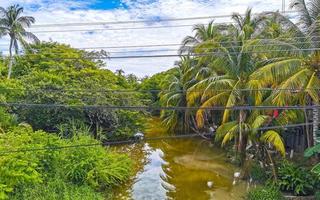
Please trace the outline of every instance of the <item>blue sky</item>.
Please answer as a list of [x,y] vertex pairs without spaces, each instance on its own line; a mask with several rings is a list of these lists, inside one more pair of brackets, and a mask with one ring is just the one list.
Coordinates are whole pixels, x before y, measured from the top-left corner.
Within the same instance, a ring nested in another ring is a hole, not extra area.
[[[32,31],[42,40],[46,41],[51,40],[69,44],[74,47],[78,48],[89,47],[96,47],[144,45],[181,43],[185,36],[192,34],[191,25],[198,23],[207,23],[209,20],[197,20],[178,22],[158,22],[157,19],[208,16],[231,14],[233,12],[243,13],[249,7],[253,7],[253,12],[270,11],[281,10],[281,0],[270,0],[266,1],[260,0],[0,0],[0,6],[5,7],[17,3],[25,7],[25,14],[35,16],[37,24],[67,23],[82,22],[121,21],[148,19],[155,19],[155,23],[139,24],[126,24],[110,25],[109,28],[137,27],[144,27],[149,28],[153,26],[174,25],[190,25],[190,27],[171,28],[128,30],[115,30],[93,31],[93,30],[106,28],[102,26],[70,27],[62,27],[40,28],[33,27],[30,31]],[[113,70],[122,69],[128,73],[134,73],[141,77],[145,75],[150,75],[171,68],[177,58],[145,58],[143,59],[127,59],[107,60],[106,68]],[[110,49],[104,49],[108,51],[120,51],[123,53],[111,53],[111,56],[134,55],[169,54],[175,54],[178,47],[171,47],[161,48],[157,48]],[[58,30],[74,30],[76,29],[86,29],[90,31],[74,32],[37,33],[37,31]],[[8,43],[8,38],[2,38],[0,41],[0,48],[6,55]],[[130,52],[125,51],[154,50],[160,50],[161,52],[144,53]],[[217,22],[230,22],[230,18],[221,18],[214,20]]]
[[90,8],[95,9],[103,9],[101,10],[107,9],[111,9],[118,8],[122,6],[122,3],[118,1],[100,1],[98,2],[91,5],[90,4]]

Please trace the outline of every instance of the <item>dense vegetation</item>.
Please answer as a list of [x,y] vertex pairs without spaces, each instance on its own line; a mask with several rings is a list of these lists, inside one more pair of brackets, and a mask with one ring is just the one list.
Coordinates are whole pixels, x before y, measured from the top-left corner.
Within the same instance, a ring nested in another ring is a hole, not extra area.
[[[75,135],[71,138],[65,139],[59,137],[42,131],[33,131],[30,126],[21,124],[8,130],[0,136],[0,148],[1,152],[8,152],[1,155],[0,160],[0,187],[0,199],[49,199],[86,199],[102,199],[111,195],[111,187],[121,183],[129,177],[131,162],[127,156],[114,154],[108,151],[101,146],[81,147],[84,144],[93,144],[98,142],[93,139],[83,130],[74,130]],[[80,145],[80,148],[68,148],[58,150],[54,148],[71,146]],[[10,153],[10,151],[16,151],[18,148],[25,151]],[[32,149],[43,149],[37,151]],[[96,193],[100,191],[104,193]]]
[[[309,157],[318,155],[319,131],[319,110],[316,106],[311,109],[276,109],[275,106],[306,106],[319,105],[320,72],[319,33],[320,0],[293,0],[291,6],[298,11],[299,23],[295,23],[277,11],[254,16],[249,8],[243,16],[234,12],[231,24],[200,24],[194,26],[195,35],[184,38],[180,49],[181,59],[173,69],[139,80],[133,75],[126,75],[120,70],[115,73],[103,68],[106,64],[100,59],[109,55],[105,52],[89,52],[72,48],[70,46],[53,42],[40,42],[36,36],[24,30],[36,20],[31,17],[22,16],[23,9],[18,6],[12,6],[6,9],[0,9],[1,17],[0,36],[6,35],[10,36],[9,56],[0,58],[0,100],[3,106],[0,111],[1,147],[4,151],[35,147],[51,147],[126,138],[143,129],[143,116],[152,115],[160,117],[168,132],[174,134],[194,132],[200,134],[209,132],[216,128],[215,141],[234,153],[232,160],[252,172],[242,172],[243,179],[251,174],[261,183],[270,182],[268,188],[259,188],[248,193],[248,199],[263,199],[282,198],[279,190],[297,195],[311,195],[316,192],[319,179],[319,163],[312,169],[285,161],[287,153],[282,136],[288,124],[304,123],[312,120],[312,126],[305,124],[303,127],[308,149],[305,154]],[[1,169],[0,198],[32,199],[34,195],[44,199],[47,193],[68,199],[83,192],[90,198],[103,198],[92,191],[107,191],[127,178],[130,166],[128,158],[106,151],[101,147],[87,149],[77,148],[64,151],[45,150],[35,154],[26,152],[6,155],[0,158]],[[186,107],[191,109],[166,110],[145,112],[128,110],[112,109],[105,107],[130,106],[142,106]],[[18,56],[19,44],[23,45],[24,53]],[[124,90],[139,90],[142,92],[121,92]],[[59,185],[62,189],[55,193],[55,185]],[[43,193],[34,189],[43,186]],[[258,107],[266,109],[248,109],[248,107]]]
[[[286,132],[294,131],[296,127],[289,129],[284,127],[291,124],[305,123],[312,121],[312,126],[309,124],[303,125],[304,138],[307,142],[307,147],[311,147],[319,143],[319,110],[316,106],[312,109],[250,109],[246,107],[306,106],[319,105],[320,70],[319,35],[319,11],[320,1],[316,0],[305,1],[293,0],[290,6],[298,12],[298,23],[294,23],[291,19],[278,12],[270,12],[259,15],[253,15],[251,9],[247,10],[244,16],[234,12],[231,24],[215,24],[211,22],[206,25],[202,24],[195,25],[193,30],[195,34],[184,39],[180,52],[185,55],[162,83],[160,98],[160,106],[170,106],[187,107],[192,109],[168,111],[163,110],[161,116],[163,123],[169,132],[175,133],[196,132],[200,134],[209,132],[217,125],[215,141],[233,152],[232,161],[244,166],[243,178],[248,177],[246,170],[251,163],[259,163],[260,172],[256,176],[264,179],[263,183],[268,180],[272,182],[272,188],[297,195],[310,195],[316,193],[318,181],[317,166],[311,171],[308,167],[294,164],[285,164],[284,158],[287,153],[282,135]],[[257,195],[254,191],[249,199],[260,199]],[[268,188],[256,192],[262,194]],[[220,110],[221,107],[239,109],[226,109]]]
[[[141,97],[137,94],[129,95],[125,93],[112,91],[132,90],[138,86],[138,79],[133,75],[117,74],[101,68],[105,65],[103,61],[96,58],[107,56],[106,52],[90,52],[74,49],[69,46],[52,42],[41,42],[31,33],[24,31],[36,20],[28,16],[23,16],[23,8],[15,5],[6,9],[0,8],[1,23],[0,30],[0,36],[7,35],[11,37],[10,52],[9,57],[1,56],[0,61],[0,102],[2,106],[0,112],[0,199],[105,199],[112,198],[112,188],[118,186],[128,179],[131,174],[132,162],[128,156],[114,153],[101,145],[104,140],[128,138],[142,128],[141,121],[144,113],[136,111],[130,111],[104,108],[103,106],[141,105]],[[20,43],[24,50],[24,54],[18,55]]]

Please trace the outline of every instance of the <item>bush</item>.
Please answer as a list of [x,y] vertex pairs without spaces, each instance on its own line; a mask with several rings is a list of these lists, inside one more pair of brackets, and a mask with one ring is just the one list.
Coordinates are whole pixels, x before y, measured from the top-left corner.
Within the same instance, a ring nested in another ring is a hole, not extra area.
[[10,196],[10,199],[15,200],[48,200],[46,199],[55,200],[102,200],[106,198],[102,194],[97,192],[88,185],[83,185],[79,186],[65,182],[62,178],[57,178],[49,181],[45,184],[41,184],[34,186],[29,187],[25,187],[18,192]]
[[277,184],[282,191],[291,192],[295,195],[303,195],[301,196],[314,194],[314,190],[317,182],[317,177],[316,177],[303,167],[300,167],[286,161],[284,161],[280,166],[278,169],[278,180],[276,184]]
[[250,171],[250,177],[251,177],[253,181],[260,183],[263,183],[267,181],[269,177],[266,169],[262,168],[259,164],[259,163],[256,162],[252,164]]
[[[0,199],[76,199],[80,199],[83,192],[85,194],[83,199],[101,199],[102,195],[93,194],[99,192],[110,193],[110,188],[123,182],[129,177],[131,169],[131,160],[125,155],[121,155],[113,153],[99,145],[95,145],[91,147],[80,147],[83,144],[99,144],[97,140],[90,138],[90,136],[78,135],[69,139],[62,139],[55,135],[46,133],[42,131],[33,132],[32,128],[28,126],[21,126],[12,129],[11,131],[4,134],[0,134],[0,152],[7,152],[0,156]],[[20,149],[33,149],[31,148],[40,149],[46,148],[48,150],[13,152]],[[48,149],[62,146],[74,146],[74,148],[66,148],[58,150],[52,150]],[[14,151],[10,153],[7,151]]]
[[245,200],[283,200],[285,199],[283,195],[281,193],[276,187],[272,187],[268,186],[269,187],[258,187],[250,190],[246,196]]
[[315,194],[315,200],[320,200],[320,191],[317,191]]

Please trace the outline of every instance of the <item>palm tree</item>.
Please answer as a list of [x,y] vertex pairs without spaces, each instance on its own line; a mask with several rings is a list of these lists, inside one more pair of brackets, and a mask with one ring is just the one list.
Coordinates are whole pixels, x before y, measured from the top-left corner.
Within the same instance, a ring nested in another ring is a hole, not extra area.
[[182,42],[182,45],[180,49],[180,53],[189,52],[187,53],[192,53],[195,47],[199,45],[203,45],[204,41],[205,42],[221,39],[223,39],[226,37],[223,37],[222,30],[224,30],[228,28],[228,26],[226,25],[215,25],[213,20],[206,25],[202,24],[198,24],[193,27],[193,32],[195,32],[194,36],[186,36]]
[[[193,80],[194,71],[193,66],[195,65],[193,59],[189,57],[182,57],[182,60],[178,64],[176,68],[166,78],[162,83],[162,87],[164,90],[159,94],[160,98],[160,105],[168,107],[185,107],[187,104],[186,97],[187,91],[190,86],[194,84],[194,78]],[[163,110],[161,113],[162,122],[169,132],[188,132],[190,128],[190,124],[191,120],[190,117],[191,113],[187,110]]]
[[[227,30],[222,32],[228,42],[220,42],[206,41],[196,46],[194,51],[201,53],[213,53],[213,56],[206,56],[199,58],[199,63],[204,63],[212,68],[212,74],[199,82],[189,89],[188,94],[188,104],[191,105],[198,101],[201,105],[196,114],[197,123],[199,127],[203,127],[205,117],[208,111],[203,108],[221,105],[228,107],[239,105],[243,106],[254,101],[254,105],[258,105],[262,102],[263,92],[252,92],[240,91],[245,88],[256,89],[260,88],[260,84],[258,80],[251,80],[250,75],[255,71],[258,66],[254,56],[252,56],[249,50],[260,32],[264,22],[264,18],[260,16],[253,17],[249,8],[243,18],[240,14],[235,13],[232,18],[236,24],[229,26]],[[223,114],[222,124],[236,120],[239,128],[236,133],[239,135],[232,137],[237,139],[237,151],[242,153],[242,160],[245,156],[245,150],[248,140],[248,134],[243,129],[248,116],[250,115],[250,111],[241,110],[237,112],[229,110],[225,110]],[[232,114],[238,114],[235,120]]]
[[9,53],[8,79],[10,79],[12,71],[13,59],[13,49],[16,55],[19,51],[19,47],[18,43],[22,44],[25,48],[28,44],[27,40],[30,40],[32,42],[39,42],[39,40],[33,33],[29,32],[24,29],[31,26],[31,24],[35,22],[34,18],[30,16],[21,16],[23,12],[23,8],[18,5],[12,5],[14,6],[10,6],[6,9],[2,7],[0,7],[0,29],[2,33],[2,35],[9,35],[10,38]]
[[[269,152],[266,144],[271,144],[283,157],[285,154],[285,148],[283,140],[280,134],[277,130],[269,130],[263,131],[259,130],[259,129],[268,125],[266,124],[270,124],[273,119],[270,115],[261,114],[259,111],[252,112],[247,118],[245,123],[244,121],[241,126],[241,128],[237,120],[227,122],[223,124],[217,129],[216,134],[215,140],[218,141],[222,140],[222,147],[228,142],[238,136],[239,129],[242,129],[248,136],[248,140],[252,145],[254,149],[257,161],[264,163],[268,160],[272,167],[274,164],[272,157]],[[274,177],[276,177],[275,172],[276,171],[273,166]]]
[[[291,103],[299,103],[304,105],[309,104],[311,99],[314,105],[319,105],[319,92],[315,89],[320,87],[320,54],[319,29],[320,2],[319,0],[310,0],[308,5],[304,0],[292,0],[291,7],[299,11],[299,23],[293,27],[293,34],[299,33],[299,40],[291,39],[295,42],[287,45],[292,47],[287,53],[282,52],[272,56],[272,61],[252,74],[252,78],[261,80],[264,86],[270,85],[271,82],[279,85],[279,89],[273,94],[274,98],[273,103],[280,105],[285,105]],[[313,137],[314,143],[320,143],[319,130],[319,108],[313,108]],[[293,24],[289,19],[282,17],[283,21]],[[303,45],[301,45],[301,38],[303,38]],[[312,142],[308,142],[309,147]],[[284,90],[289,88],[293,90]],[[308,133],[308,126],[307,128],[307,135]],[[303,49],[309,49],[306,51]]]

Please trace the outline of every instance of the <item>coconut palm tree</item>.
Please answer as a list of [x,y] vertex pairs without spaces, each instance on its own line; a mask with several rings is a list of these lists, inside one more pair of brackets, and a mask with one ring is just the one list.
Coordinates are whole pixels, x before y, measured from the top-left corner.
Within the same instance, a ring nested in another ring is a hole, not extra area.
[[[186,94],[189,87],[194,84],[194,69],[193,67],[195,64],[193,59],[189,57],[182,57],[181,61],[179,62],[177,66],[172,73],[168,75],[162,84],[163,91],[159,94],[160,98],[160,103],[162,106],[173,107],[184,107],[187,105],[186,98]],[[168,130],[170,132],[187,132],[189,131],[191,119],[190,118],[191,113],[187,110],[163,110],[161,113],[161,118],[164,125]]]
[[34,18],[30,16],[22,16],[23,10],[23,8],[18,5],[12,5],[14,6],[10,6],[6,9],[2,7],[0,7],[0,29],[3,35],[7,35],[10,37],[9,54],[8,78],[8,79],[11,77],[13,61],[13,50],[17,55],[19,51],[19,47],[18,43],[22,44],[24,47],[28,45],[28,41],[35,42],[39,42],[39,40],[33,33],[29,32],[24,29],[31,26],[31,24],[35,22]]
[[228,29],[230,25],[221,25],[223,24],[218,25],[214,24],[214,21],[210,21],[207,25],[203,24],[197,24],[194,26],[192,31],[196,33],[192,36],[188,36],[183,39],[182,44],[180,49],[180,53],[193,53],[194,48],[198,46],[198,45],[202,45],[202,47],[205,42],[212,41],[221,42],[226,39],[224,36],[223,31]]
[[[264,91],[241,91],[246,88],[253,89],[259,89],[260,85],[259,80],[251,80],[250,76],[259,66],[255,57],[250,52],[255,41],[258,37],[264,26],[264,17],[261,16],[253,17],[251,13],[251,9],[248,9],[244,17],[239,14],[235,13],[232,18],[235,24],[228,27],[223,33],[229,42],[212,42],[213,40],[208,41],[198,44],[195,48],[195,52],[202,53],[212,53],[212,56],[204,56],[199,59],[199,63],[205,64],[211,67],[212,74],[197,83],[188,90],[188,104],[192,105],[196,102],[200,102],[201,105],[196,114],[197,123],[199,127],[203,127],[205,117],[208,111],[204,108],[220,105],[228,107],[239,106],[244,106],[250,103],[254,105],[258,105],[263,101]],[[251,112],[246,110],[234,111],[228,109],[223,112],[222,125],[231,121],[237,121],[237,134],[232,137],[236,139],[237,151],[242,153],[242,160],[245,156],[245,150],[248,140],[248,133],[245,128],[247,119]],[[230,138],[228,134],[225,139]]]
[[[290,42],[291,50],[290,48],[288,53],[280,52],[272,56],[272,61],[252,74],[252,78],[261,80],[264,86],[270,85],[271,82],[279,85],[279,89],[275,91],[273,95],[274,97],[273,103],[280,105],[286,105],[290,103],[299,103],[304,105],[309,104],[311,99],[313,104],[319,105],[319,93],[317,88],[320,88],[320,51],[319,32],[320,0],[311,0],[307,3],[303,0],[293,0],[290,6],[298,11],[299,11],[299,23],[296,25],[292,25],[293,34],[298,33],[299,37],[291,37]],[[319,130],[319,108],[313,108],[313,137],[314,143],[320,143]],[[288,18],[282,17],[282,21],[287,21],[289,23],[293,24]],[[293,90],[285,90],[289,88]],[[300,41],[302,37],[303,42]]]

